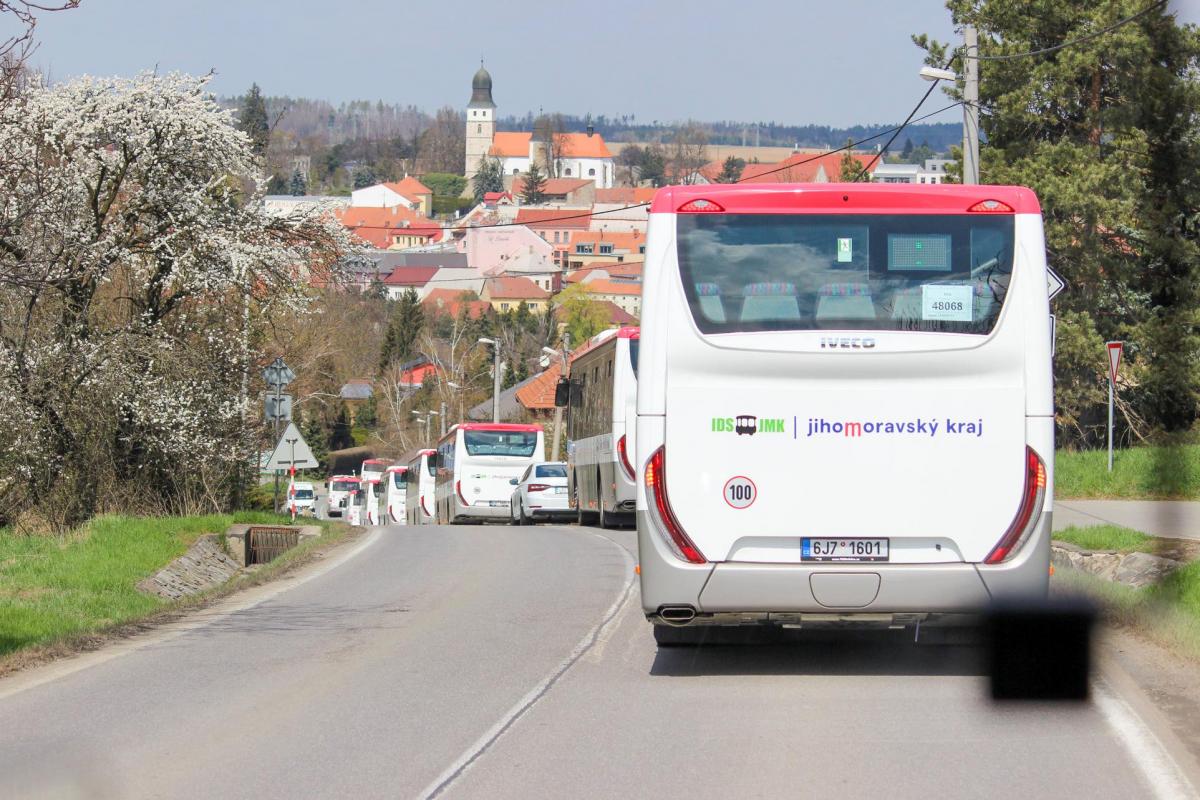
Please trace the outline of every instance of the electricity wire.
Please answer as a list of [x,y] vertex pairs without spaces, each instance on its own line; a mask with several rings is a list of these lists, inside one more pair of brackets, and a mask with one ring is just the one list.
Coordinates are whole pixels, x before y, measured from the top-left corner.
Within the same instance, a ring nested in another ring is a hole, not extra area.
[[1099,30],[1060,44],[1023,53],[992,55],[968,55],[960,51],[955,55],[964,59],[974,59],[980,61],[1004,61],[1036,56],[1054,52],[1095,39],[1136,20],[1154,10],[1166,4],[1169,0],[1157,0],[1136,13]]

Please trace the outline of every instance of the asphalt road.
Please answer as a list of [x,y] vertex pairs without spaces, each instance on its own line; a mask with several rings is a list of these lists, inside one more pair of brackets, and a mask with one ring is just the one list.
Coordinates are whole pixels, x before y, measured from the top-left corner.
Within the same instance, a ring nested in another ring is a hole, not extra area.
[[340,565],[234,613],[217,613],[136,641],[113,657],[60,665],[0,681],[0,797],[596,797],[653,798],[834,797],[1180,797],[1157,751],[1119,697],[1100,687],[1096,704],[995,707],[986,700],[976,650],[919,646],[902,637],[862,636],[751,646],[657,651],[637,603],[632,533],[546,527],[379,528]]

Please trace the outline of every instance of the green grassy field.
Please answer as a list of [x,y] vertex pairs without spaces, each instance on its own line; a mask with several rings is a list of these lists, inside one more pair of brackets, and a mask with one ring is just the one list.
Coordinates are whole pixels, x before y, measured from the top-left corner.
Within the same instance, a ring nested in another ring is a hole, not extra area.
[[1200,499],[1200,445],[1182,445],[1173,447],[1137,447],[1115,451],[1113,473],[1107,472],[1107,453],[1103,450],[1079,451],[1057,451],[1055,459],[1055,495],[1062,498],[1165,499]]
[[1139,531],[1114,525],[1102,525],[1088,527],[1071,527],[1055,532],[1053,536],[1055,540],[1067,542],[1089,550],[1111,550],[1124,553],[1139,551],[1148,552],[1147,547],[1152,539]]
[[95,632],[143,617],[170,605],[166,600],[139,592],[134,585],[185,552],[198,537],[210,533],[221,533],[234,523],[279,523],[281,518],[267,512],[246,512],[234,514],[193,517],[138,518],[119,516],[98,517],[68,537],[26,536],[0,528],[0,656],[28,646]]

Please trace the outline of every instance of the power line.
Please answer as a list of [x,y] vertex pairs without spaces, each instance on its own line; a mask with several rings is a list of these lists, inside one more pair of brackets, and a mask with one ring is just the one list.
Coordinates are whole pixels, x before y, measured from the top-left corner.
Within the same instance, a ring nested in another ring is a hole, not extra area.
[[980,61],[1005,61],[1047,54],[1097,38],[1136,20],[1154,10],[1166,4],[1168,0],[1157,0],[1145,8],[1134,14],[1097,31],[1057,45],[1021,53],[996,55],[981,55],[969,56],[961,52],[956,53],[956,57],[966,59],[974,59]]
[[863,176],[868,174],[872,166],[882,157],[883,153],[887,151],[903,129],[908,125],[911,120],[923,104],[933,92],[939,82],[935,80],[930,85],[926,92],[919,101],[902,124],[897,128],[892,136],[884,146],[879,150],[868,164],[862,168],[858,175],[855,176],[854,182],[858,182]]

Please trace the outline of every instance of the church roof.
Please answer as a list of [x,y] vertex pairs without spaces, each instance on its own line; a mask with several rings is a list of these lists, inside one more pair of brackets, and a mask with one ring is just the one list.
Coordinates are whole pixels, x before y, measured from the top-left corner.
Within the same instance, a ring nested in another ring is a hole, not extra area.
[[[562,135],[562,156],[568,158],[612,158],[612,155],[600,134],[568,133]],[[529,157],[532,133],[528,132],[497,132],[494,136],[493,143],[489,151],[489,156],[502,157]]]
[[481,62],[481,66],[472,78],[472,96],[467,108],[488,108],[492,109],[496,107],[492,97],[492,78]]

